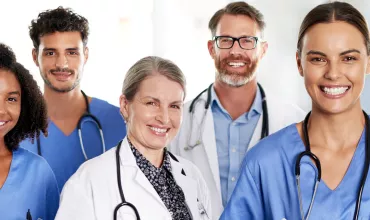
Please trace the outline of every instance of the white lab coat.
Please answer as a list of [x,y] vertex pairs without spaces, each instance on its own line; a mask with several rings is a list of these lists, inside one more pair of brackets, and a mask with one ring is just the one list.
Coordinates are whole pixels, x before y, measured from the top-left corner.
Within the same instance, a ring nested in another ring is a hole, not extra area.
[[[55,220],[108,220],[113,219],[114,209],[121,201],[117,183],[116,166],[116,147],[101,155],[84,163],[72,177],[67,182],[62,191],[60,206]],[[126,138],[122,142],[120,153],[121,177],[123,190],[126,201],[132,203],[137,209],[142,220],[172,220],[171,215],[152,185],[137,165],[136,161]],[[211,218],[211,204],[209,195],[209,191],[199,170],[190,162],[178,156],[179,163],[175,161],[171,158],[172,173],[177,183],[183,191],[186,199],[186,202],[193,216],[194,220],[199,219],[208,219],[207,215]],[[131,209],[126,207],[119,210],[117,219],[122,220],[136,220],[134,213]],[[203,206],[208,214],[200,214],[199,206]],[[196,203],[198,198],[201,203]],[[182,174],[183,169],[186,175]]]
[[[222,203],[219,168],[216,143],[213,116],[211,106],[207,110],[205,118],[203,135],[201,139],[204,146],[199,145],[190,150],[184,148],[188,147],[189,139],[189,132],[192,132],[192,138],[191,143],[196,143],[199,136],[201,121],[205,111],[205,104],[207,97],[207,92],[204,92],[199,98],[199,100],[194,108],[194,121],[193,128],[190,128],[191,115],[189,112],[191,101],[187,102],[184,107],[184,114],[182,126],[178,134],[171,144],[169,150],[173,153],[191,161],[199,168],[210,190],[211,196],[213,214],[212,215],[214,219],[218,219],[220,216],[224,208]],[[271,134],[293,123],[298,122],[304,119],[305,115],[304,111],[294,105],[283,103],[283,100],[275,98],[266,92],[266,96],[269,119],[269,133]],[[248,150],[250,150],[260,139],[262,127],[262,115],[261,115],[251,140]]]

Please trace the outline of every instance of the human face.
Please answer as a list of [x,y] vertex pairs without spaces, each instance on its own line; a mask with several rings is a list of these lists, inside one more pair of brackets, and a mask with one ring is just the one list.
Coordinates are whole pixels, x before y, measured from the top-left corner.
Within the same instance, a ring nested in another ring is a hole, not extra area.
[[312,26],[307,32],[302,40],[302,47],[301,58],[297,53],[297,61],[299,72],[304,78],[306,89],[312,99],[313,105],[311,108],[330,113],[339,113],[351,109],[355,106],[361,108],[359,98],[364,86],[365,74],[368,73],[369,64],[369,59],[361,32],[353,26],[345,22],[333,22],[331,23],[323,23]]
[[182,111],[183,107],[184,91],[182,87],[179,83],[170,80],[163,75],[155,74],[142,81],[137,93],[131,101],[127,100],[124,95],[121,96],[120,101],[120,106],[121,112],[125,119],[127,124],[128,136],[135,147],[139,149],[142,148],[154,150],[161,150],[170,143],[177,133],[182,121]]
[[76,31],[77,32],[56,32],[40,37],[40,45],[38,49],[33,49],[33,58],[35,63],[39,68],[42,77],[46,86],[45,89],[50,89],[57,92],[63,93],[71,91],[79,85],[82,75],[84,66],[88,57],[88,48],[84,47],[80,33]]
[[[242,49],[236,41],[231,49],[221,49],[217,47],[216,42],[212,40],[208,42],[208,46],[209,52],[214,61],[216,69],[216,79],[233,87],[240,87],[255,79],[255,75],[259,62],[264,55],[268,47],[267,42],[257,41],[256,48],[249,50]],[[232,15],[226,14],[221,17],[216,30],[216,36],[229,36],[238,38],[244,36],[253,36],[261,38],[261,34],[257,23],[247,16],[243,15]]]
[[14,128],[18,121],[20,115],[21,107],[21,90],[20,85],[15,75],[11,72],[1,69],[0,70],[0,138],[3,140],[6,134]]

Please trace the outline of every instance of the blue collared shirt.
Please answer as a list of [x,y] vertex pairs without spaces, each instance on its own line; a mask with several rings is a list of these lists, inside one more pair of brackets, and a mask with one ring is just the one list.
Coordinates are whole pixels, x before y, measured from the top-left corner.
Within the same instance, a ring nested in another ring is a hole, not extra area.
[[214,122],[215,133],[219,167],[221,190],[223,206],[225,207],[230,198],[236,184],[239,173],[239,169],[249,145],[261,114],[262,114],[262,100],[259,88],[257,87],[256,97],[251,107],[249,112],[246,112],[233,121],[227,110],[224,109],[217,96],[213,87],[212,86],[211,93],[212,97],[211,104]]

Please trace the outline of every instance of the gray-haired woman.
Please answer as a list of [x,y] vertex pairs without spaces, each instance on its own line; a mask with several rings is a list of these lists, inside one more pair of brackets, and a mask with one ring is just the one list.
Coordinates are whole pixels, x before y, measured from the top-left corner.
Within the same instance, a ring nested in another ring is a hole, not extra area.
[[171,61],[152,56],[141,59],[131,67],[125,77],[122,94],[120,98],[120,111],[127,124],[127,137],[114,148],[106,153],[83,164],[76,173],[72,176],[63,189],[61,203],[56,219],[94,219],[98,220],[117,219],[125,220],[138,219],[146,220],[193,219],[211,219],[211,211],[208,188],[198,169],[188,161],[170,154],[165,148],[176,135],[181,124],[183,103],[185,96],[185,77],[179,68]]

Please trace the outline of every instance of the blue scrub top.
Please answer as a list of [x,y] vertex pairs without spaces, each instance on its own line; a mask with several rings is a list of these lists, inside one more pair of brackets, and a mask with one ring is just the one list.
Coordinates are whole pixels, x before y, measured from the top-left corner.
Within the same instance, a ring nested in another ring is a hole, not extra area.
[[[247,153],[238,182],[229,202],[221,217],[222,220],[247,219],[272,219],[283,220],[281,219],[294,220],[301,219],[295,174],[295,163],[298,155],[306,149],[302,141],[295,124],[293,124],[267,137],[261,141]],[[325,184],[323,180],[319,183],[311,214],[309,219],[326,219],[347,220],[353,218],[358,191],[361,177],[364,166],[365,154],[365,134],[363,133],[357,147],[349,167],[343,179],[336,189],[332,190]],[[304,213],[306,214],[312,197],[317,170],[316,167],[309,157],[304,157],[301,161],[301,189]],[[370,178],[368,174],[362,197],[359,219],[370,219]]]
[[24,149],[20,148],[14,151],[8,176],[4,184],[0,190],[0,220],[22,220],[26,219],[27,212],[29,209],[33,220],[41,219],[44,220],[54,220],[59,204],[59,191],[57,185],[56,179],[48,163],[42,158]]
[[[49,121],[48,132],[48,137],[41,135],[40,140],[42,156],[47,160],[55,174],[59,188],[61,191],[65,183],[76,171],[85,160],[81,147],[79,138],[77,128],[70,134],[66,135],[51,121]],[[118,144],[118,142],[124,138],[126,134],[126,126],[117,106],[112,105],[105,101],[95,98],[93,98],[89,105],[90,107],[90,111],[100,122],[102,127],[107,151]],[[88,159],[95,157],[103,153],[101,139],[97,125],[93,122],[91,118],[84,118],[82,126],[82,137],[84,146]],[[21,142],[20,146],[29,150],[37,154],[37,142],[32,143],[28,140]]]

